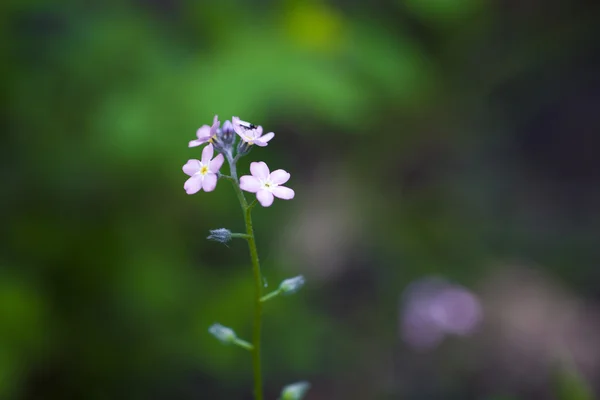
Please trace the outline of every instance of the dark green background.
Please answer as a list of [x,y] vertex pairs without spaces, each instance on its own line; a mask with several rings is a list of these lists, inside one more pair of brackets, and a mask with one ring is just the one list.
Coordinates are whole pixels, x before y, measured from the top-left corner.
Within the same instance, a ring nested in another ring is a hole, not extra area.
[[[218,114],[223,122],[234,114],[277,133],[267,148],[253,150],[239,165],[242,175],[255,160],[289,171],[296,198],[254,211],[259,252],[270,288],[289,276],[305,274],[308,284],[299,294],[266,304],[264,356],[267,398],[275,399],[283,385],[305,379],[314,383],[307,399],[591,399],[600,369],[599,329],[600,143],[600,17],[597,1],[568,0],[246,1],[138,0],[73,1],[4,0],[0,4],[0,41],[3,144],[0,149],[2,244],[0,256],[0,399],[251,399],[251,365],[247,352],[218,344],[206,329],[217,320],[247,338],[250,334],[252,283],[247,250],[242,241],[227,247],[204,240],[211,228],[243,229],[242,213],[230,185],[221,181],[212,194],[185,195],[181,167],[189,158],[200,158],[200,150],[186,148],[197,128]],[[427,353],[403,345],[399,335],[400,297],[408,282],[437,274],[468,287],[482,298],[487,321],[472,338],[453,338]],[[502,308],[508,298],[529,311],[524,327],[502,336],[514,310]],[[584,310],[570,320],[572,303]],[[584,333],[560,335],[560,328]]]

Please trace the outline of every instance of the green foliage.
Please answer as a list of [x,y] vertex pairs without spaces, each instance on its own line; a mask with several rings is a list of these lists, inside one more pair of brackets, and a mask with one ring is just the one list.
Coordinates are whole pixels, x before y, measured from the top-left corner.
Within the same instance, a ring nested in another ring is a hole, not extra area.
[[[534,23],[547,22],[544,8],[533,18],[514,19],[508,29],[486,1],[412,0],[408,2],[336,5],[341,2],[150,1],[56,2],[10,0],[0,3],[0,75],[3,126],[7,142],[1,149],[3,189],[0,206],[4,234],[0,275],[0,398],[89,399],[192,399],[205,392],[209,398],[243,398],[250,381],[248,357],[237,348],[217,346],[206,329],[217,320],[247,339],[250,333],[252,279],[243,242],[226,247],[205,240],[210,229],[224,227],[241,232],[241,213],[226,181],[209,195],[185,196],[181,166],[201,152],[186,147],[198,127],[219,114],[222,120],[236,115],[277,132],[270,154],[250,153],[247,159],[273,161],[290,172],[297,197],[292,205],[276,205],[268,214],[256,210],[255,225],[263,271],[271,285],[289,276],[289,271],[307,276],[307,285],[297,296],[277,298],[265,304],[265,355],[268,393],[277,394],[281,383],[303,378],[315,383],[312,394],[335,398],[379,398],[397,378],[392,358],[411,354],[398,346],[398,299],[407,282],[425,274],[441,274],[470,285],[484,275],[487,261],[515,257],[533,260],[551,269],[578,292],[593,291],[598,216],[578,219],[570,213],[589,206],[557,201],[574,189],[526,180],[560,166],[558,161],[536,168],[534,157],[519,154],[522,126],[548,103],[564,101],[563,74],[571,65],[567,57],[597,35],[591,16],[581,29],[577,12],[557,13],[549,24],[570,40],[554,41],[554,31],[532,36],[527,29]],[[581,377],[567,373],[556,378],[561,399],[592,399],[592,393]],[[461,377],[433,362],[426,375],[444,374],[457,382]],[[584,189],[596,186],[582,182],[575,197],[596,204]],[[539,54],[540,42],[552,42],[552,55]],[[415,393],[430,384],[414,381],[408,385]],[[352,196],[345,195],[344,182],[350,182]],[[568,122],[569,134],[582,130]],[[469,380],[455,384],[466,392]],[[284,253],[293,244],[297,257]],[[357,373],[369,378],[356,383]]]

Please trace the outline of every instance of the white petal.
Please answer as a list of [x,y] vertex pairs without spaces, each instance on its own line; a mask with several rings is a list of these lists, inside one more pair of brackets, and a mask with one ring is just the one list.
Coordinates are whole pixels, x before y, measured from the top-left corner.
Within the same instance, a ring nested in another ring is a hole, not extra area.
[[260,147],[266,147],[267,145],[267,143],[262,141],[261,139],[254,139],[253,141],[253,145],[254,144]]
[[257,198],[260,204],[264,207],[268,207],[273,203],[274,197],[272,193],[266,190],[259,190],[257,193]]
[[209,139],[211,135],[211,127],[207,125],[203,125],[197,130],[196,135],[199,140],[203,140],[205,141]]
[[270,181],[276,184],[279,185],[286,183],[290,178],[290,174],[284,170],[280,169],[279,169],[275,171],[273,171],[270,175]]
[[270,132],[260,137],[260,140],[266,143],[270,141],[275,135],[273,132]]
[[268,167],[267,164],[261,161],[262,162],[252,162],[250,166],[250,170],[253,176],[258,178],[261,179],[266,179],[269,175],[270,172]]
[[221,167],[224,161],[224,158],[222,154],[218,154],[210,163],[209,170],[214,173],[217,173]]
[[206,138],[201,140],[199,139],[190,141],[188,147],[196,147],[201,145],[207,142],[211,139],[210,138]]
[[190,178],[186,181],[184,185],[184,189],[185,189],[187,194],[191,195],[196,193],[201,189],[202,185],[202,180],[203,180],[201,175],[197,175]]
[[239,119],[241,118],[234,116],[233,116],[231,121],[235,132],[239,134],[243,133],[243,132],[249,128],[250,124],[249,122],[243,121]]
[[212,144],[210,144],[204,148],[202,152],[201,162],[205,165],[209,164],[211,160],[214,153],[213,147]]
[[240,177],[240,188],[245,191],[253,193],[255,193],[259,190],[261,186],[260,181],[256,178],[252,176],[248,175]]
[[254,139],[248,136],[247,135],[247,131],[246,131],[240,130],[242,131],[236,131],[236,132],[244,142],[249,142],[253,140]]
[[215,115],[213,119],[213,125],[210,127],[211,131],[217,131],[215,130],[219,128],[220,122],[218,118],[218,115]]
[[215,189],[217,182],[217,175],[213,173],[207,173],[204,177],[202,184],[204,191],[209,192],[213,191]]
[[187,161],[187,162],[182,168],[183,172],[189,176],[193,175],[201,169],[199,160],[193,159],[191,159]]
[[295,194],[295,192],[291,189],[287,187],[283,186],[277,186],[272,189],[273,194],[277,197],[281,199],[289,200],[294,198]]

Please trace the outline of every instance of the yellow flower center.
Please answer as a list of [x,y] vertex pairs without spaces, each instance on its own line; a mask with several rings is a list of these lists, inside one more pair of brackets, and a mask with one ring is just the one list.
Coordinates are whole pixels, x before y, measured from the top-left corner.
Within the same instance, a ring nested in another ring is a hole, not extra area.
[[202,166],[200,170],[200,174],[202,175],[206,175],[209,171],[209,170],[208,166]]

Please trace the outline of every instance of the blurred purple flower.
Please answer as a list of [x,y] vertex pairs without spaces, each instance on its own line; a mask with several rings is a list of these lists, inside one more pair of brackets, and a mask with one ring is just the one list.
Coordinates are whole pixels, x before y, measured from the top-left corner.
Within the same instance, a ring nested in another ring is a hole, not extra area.
[[447,334],[451,334],[464,336],[470,334],[476,329],[482,318],[482,312],[480,303],[476,296],[465,288],[438,278],[427,278],[413,283],[407,288],[404,295],[401,322],[402,337],[410,345],[417,348],[432,348],[439,344]]

